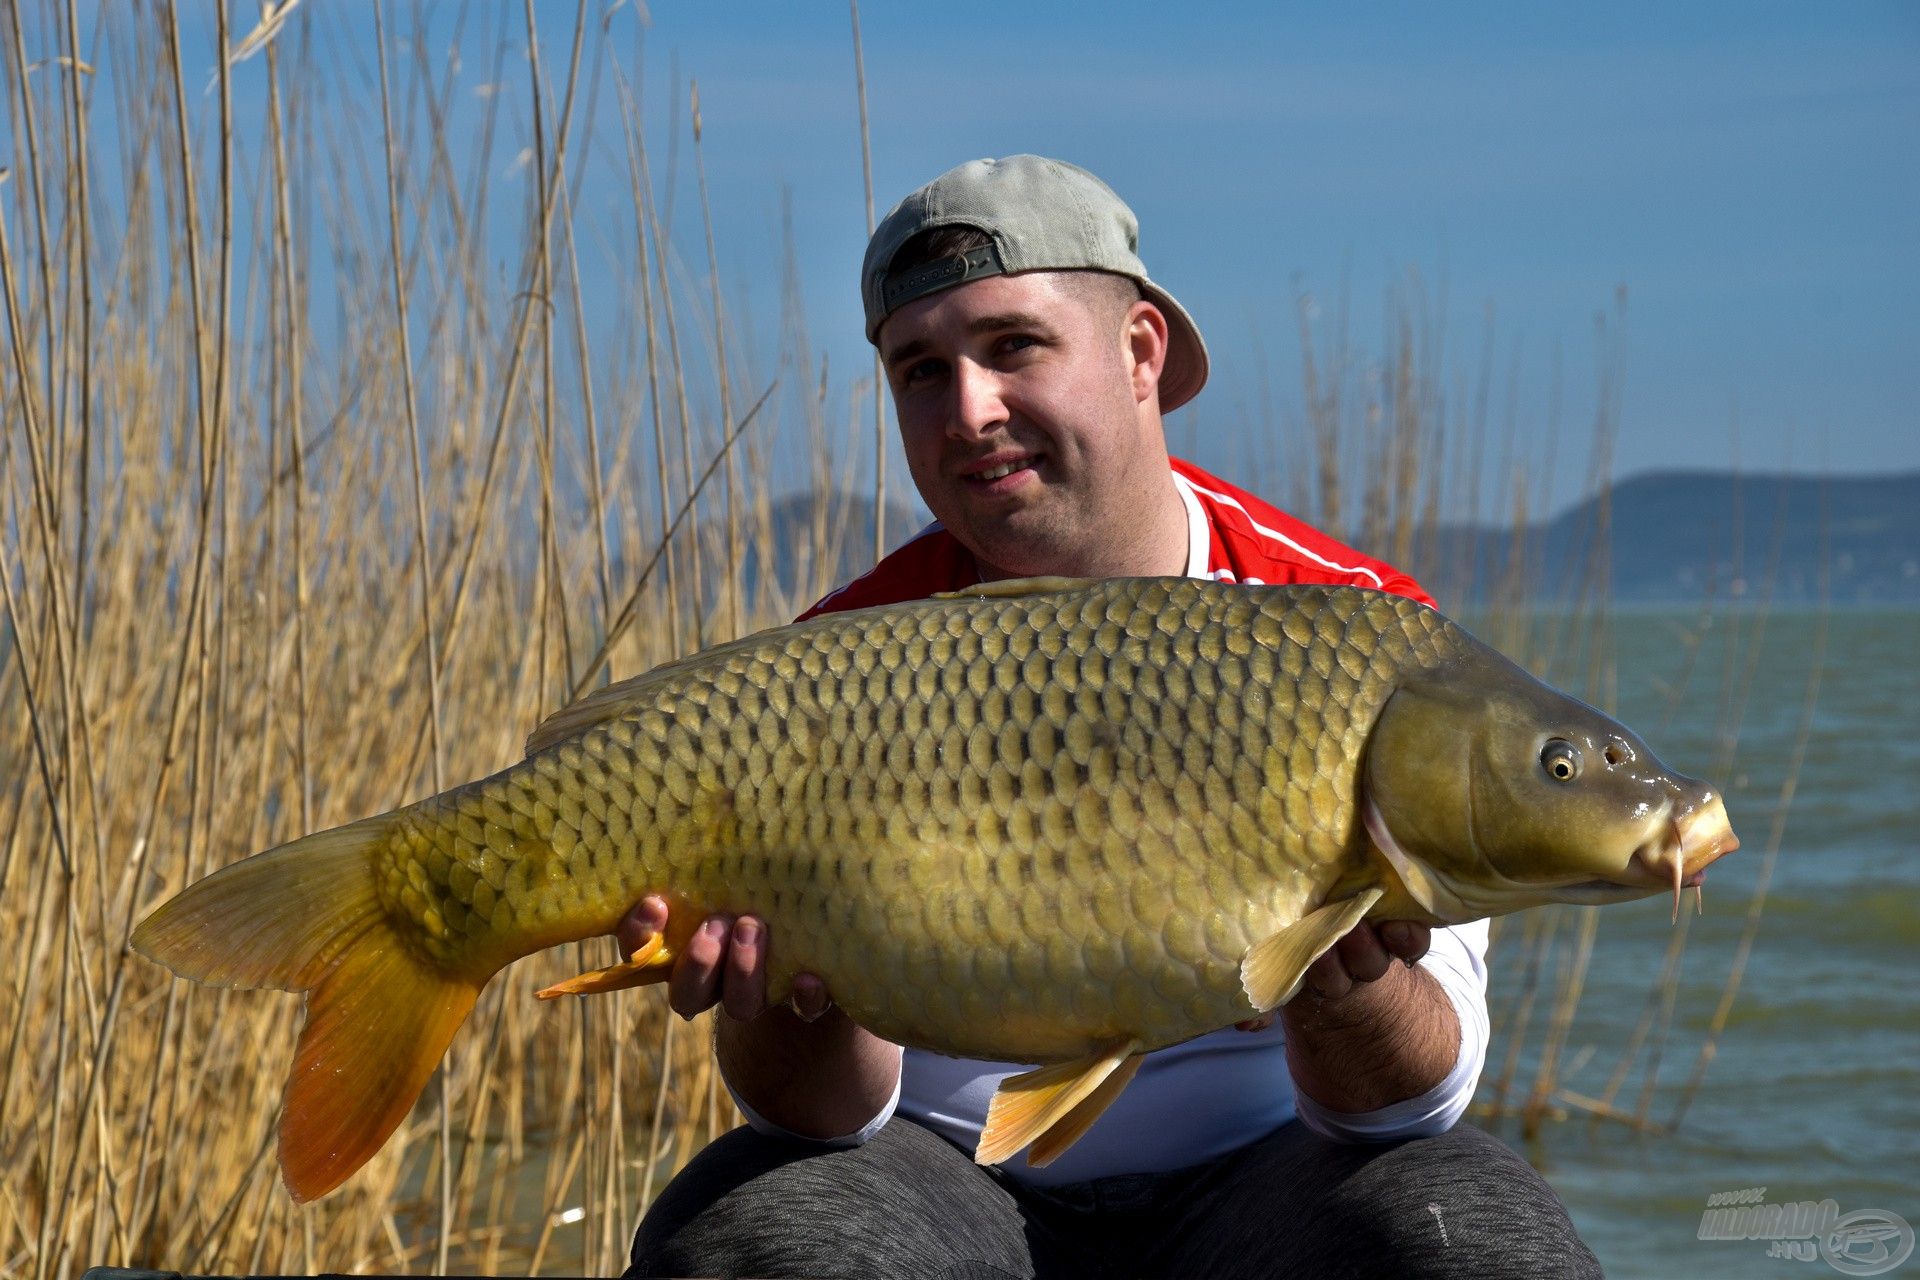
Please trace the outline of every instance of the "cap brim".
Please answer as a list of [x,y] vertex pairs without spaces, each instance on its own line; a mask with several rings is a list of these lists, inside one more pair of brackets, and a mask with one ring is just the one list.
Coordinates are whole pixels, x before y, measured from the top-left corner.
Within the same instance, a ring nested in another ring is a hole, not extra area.
[[1143,296],[1162,311],[1168,322],[1168,348],[1159,383],[1159,401],[1162,414],[1178,408],[1194,398],[1205,384],[1209,373],[1209,356],[1196,324],[1184,308],[1166,291],[1148,280],[1138,279]]

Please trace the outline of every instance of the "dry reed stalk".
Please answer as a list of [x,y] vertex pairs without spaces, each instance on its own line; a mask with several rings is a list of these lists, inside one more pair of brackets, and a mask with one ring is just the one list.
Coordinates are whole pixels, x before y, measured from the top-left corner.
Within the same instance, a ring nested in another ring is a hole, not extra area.
[[[673,374],[671,381],[677,413],[680,477],[696,530],[699,522],[699,506],[694,494],[693,457],[693,425],[672,289],[668,271],[671,246],[653,200],[647,199],[644,211],[652,226],[653,264],[661,317],[666,328],[668,358]],[[689,540],[687,566],[687,620],[690,630],[683,642],[693,649],[704,648],[708,640],[701,543],[697,537]],[[646,154],[643,148],[640,154],[642,184],[650,191],[652,186],[646,165]],[[673,181],[673,164],[670,149],[669,192]]]
[[[562,182],[560,189],[565,204],[559,221],[566,253],[574,341],[579,363],[579,393],[587,455],[588,501],[592,520],[601,616],[608,616],[612,609],[612,565],[606,535],[605,473],[600,452],[600,433],[595,408],[590,341],[588,334],[578,251],[574,233],[574,197]],[[587,120],[592,120],[591,108]]]
[[638,119],[639,112],[625,78],[616,67],[616,86],[623,105],[621,117],[627,144],[629,188],[633,207],[645,346],[649,410],[652,423],[661,532],[657,543],[663,553],[668,632],[677,644],[683,631],[679,616],[680,586],[668,512],[673,507],[661,403],[658,332],[655,322],[651,256],[657,245],[654,240],[657,224],[651,212],[652,186],[644,135]]
[[[873,551],[876,562],[885,555],[887,547],[885,525],[887,451],[889,442],[886,424],[884,388],[886,384],[880,355],[876,349],[873,362],[874,406],[874,457],[875,461]],[[876,226],[872,171],[870,131],[862,41],[857,0],[849,0],[862,158],[864,198],[867,232],[870,238]]]
[[[196,797],[185,822],[189,837],[188,853],[198,861],[195,851],[213,843],[214,833],[228,825],[230,817],[237,813],[244,819],[241,830],[259,832],[285,825],[264,820],[262,798],[272,790],[257,762],[243,770],[231,769],[225,747],[237,725],[238,705],[232,696],[215,696],[214,682],[197,678],[209,668],[217,672],[234,664],[240,650],[239,636],[225,615],[239,596],[240,575],[249,570],[231,551],[244,537],[239,505],[236,501],[241,473],[238,467],[223,467],[215,450],[193,448],[194,435],[185,436],[184,447],[172,455],[192,464],[196,456],[204,460],[198,465],[200,502],[192,502],[195,486],[183,487],[189,501],[168,507],[167,526],[157,541],[164,543],[184,531],[185,537],[174,544],[211,551],[219,568],[218,585],[199,597],[189,595],[190,610],[186,627],[170,632],[180,638],[183,655],[179,669],[187,678],[171,686],[179,693],[174,703],[184,714],[172,718],[188,742],[182,755],[169,755],[166,764],[184,770],[194,781],[188,790]],[[100,974],[91,948],[79,949],[73,946],[83,925],[92,936],[101,933],[100,912],[107,907],[107,894],[94,890],[87,917],[76,917],[72,910],[86,900],[70,891],[82,886],[69,886],[64,891],[57,876],[35,878],[49,889],[26,900],[39,900],[46,908],[36,918],[44,923],[31,930],[38,944],[29,954],[47,957],[56,967],[64,962],[63,980],[47,984],[60,992],[63,1003],[70,996],[78,1005],[56,1004],[54,1023],[68,1031],[67,1047],[83,1051],[97,1062],[113,1042],[95,1034],[112,1020],[114,1005],[110,999],[103,1007],[98,998]],[[46,620],[59,621],[50,604],[57,598],[49,591],[40,591],[33,603],[33,617],[42,621],[16,620],[13,631],[19,638],[8,651],[15,656],[25,650],[27,672],[43,671],[43,679],[54,680],[51,664],[58,660],[63,650],[50,646],[36,654],[32,638],[54,639],[59,631],[50,630]],[[255,668],[253,675],[229,680],[225,687],[237,697],[244,686],[256,691],[244,717],[251,733],[265,739],[275,722],[271,695],[258,695],[257,690],[273,690],[273,671]],[[32,1131],[49,1139],[58,1134],[61,1147],[46,1149],[48,1156],[66,1151],[78,1159],[80,1134],[69,1144],[67,1134],[77,1113],[100,1116],[103,1109],[84,1105],[85,1094],[71,1094],[64,1088],[56,1091],[59,1101],[58,1122],[50,1128],[44,1121]],[[305,462],[313,453],[304,440],[291,448],[291,484],[298,497],[292,508],[302,514],[307,506],[308,483],[303,473]],[[73,1061],[73,1069],[60,1079],[77,1090],[85,1080],[87,1089],[95,1089],[108,1078],[97,1069],[88,1077],[84,1059],[72,1060],[68,1054],[55,1054],[60,1061]],[[41,812],[41,826],[48,817],[65,822],[69,812],[96,824],[100,816],[95,807],[58,801]],[[133,906],[132,883],[138,876],[131,864],[120,869],[119,883],[124,886],[126,917],[116,912],[114,933],[121,933]],[[154,687],[165,688],[165,669],[146,663],[138,678],[148,693],[133,692],[134,702],[151,697]],[[288,279],[292,265],[285,216],[291,201],[281,201],[280,253],[275,272],[286,270]],[[47,742],[68,741],[64,727],[57,729],[44,715],[33,715],[27,721]],[[160,1126],[172,1123],[165,1118],[183,1110],[179,1101],[169,1103],[167,1089],[161,1089],[152,1110]],[[25,804],[17,804],[9,815],[10,846],[16,847],[29,815]],[[72,797],[73,768],[60,768],[59,776],[50,780],[49,796]],[[220,1242],[227,1229],[218,1217],[197,1216],[204,1230],[210,1220],[215,1226],[203,1239],[207,1249],[225,1248]],[[278,559],[285,544],[277,541],[278,512],[266,519],[268,558]],[[208,325],[182,326],[178,332],[201,335],[197,343],[188,337],[194,351],[210,352]],[[17,1080],[27,1078],[32,1069],[28,1054],[15,1052],[7,1064]],[[177,1098],[194,1095],[195,1089],[179,1092],[187,1076],[162,1069],[154,1079],[170,1079]],[[305,402],[303,381],[295,375],[283,389],[285,397]],[[185,362],[179,368],[206,372],[219,360],[202,357]],[[285,457],[274,443],[266,467],[271,473],[283,473],[288,469],[273,456]],[[248,1209],[224,1220],[230,1223],[271,1220]],[[58,1228],[52,1216],[41,1211],[37,1227],[43,1235]],[[162,1031],[163,1053],[174,1052],[181,1044],[177,1037]],[[245,786],[237,801],[224,779],[245,777]],[[255,1236],[247,1245],[249,1258],[261,1256],[266,1243]],[[385,559],[383,570],[408,569],[404,556]],[[345,531],[345,521],[334,520],[325,537],[338,539]],[[190,412],[182,418],[192,421],[191,404],[198,398],[203,413],[211,410],[208,400],[187,395]],[[170,794],[165,774],[154,782],[156,796]],[[276,316],[282,307],[294,307],[293,291],[288,289],[282,301],[275,304]],[[183,1006],[171,990],[164,997],[170,1013]],[[44,566],[47,560],[43,544],[28,566]],[[13,559],[9,557],[8,586],[20,581]],[[197,286],[181,291],[181,297],[203,298],[204,290]],[[19,456],[19,437],[10,435],[6,446],[13,456]],[[31,439],[38,457],[47,457],[47,449],[37,435]],[[105,1146],[97,1143],[90,1149],[101,1153],[101,1168],[106,1168],[109,1158]],[[206,599],[215,616],[210,622],[195,602]],[[309,560],[304,551],[295,550],[302,578]],[[58,458],[71,458],[71,449],[57,443],[53,449]],[[42,1267],[63,1265],[41,1250]],[[60,929],[49,929],[46,924],[59,919],[63,907],[67,916]],[[23,977],[32,977],[37,960],[16,971]],[[203,261],[201,254],[180,254],[178,261]],[[236,1044],[231,1034],[215,1036],[215,1043]],[[356,446],[359,456],[372,456],[382,451]],[[142,1158],[142,1176],[151,1176],[152,1162]],[[312,758],[310,751],[301,751],[301,773],[306,773],[305,760]],[[283,152],[279,170],[283,182],[288,169]],[[176,189],[184,196],[194,188],[185,181]],[[157,1135],[158,1129],[151,1126],[144,1131],[149,1142]],[[279,481],[269,488],[270,497],[277,502]],[[270,630],[278,608],[270,609],[266,624]],[[176,1144],[165,1140],[154,1145],[163,1151]],[[17,689],[6,696],[17,706],[20,695]],[[93,832],[99,847],[105,847],[102,831]],[[303,710],[294,717],[303,727],[307,719]],[[212,1168],[203,1160],[195,1161],[198,1168],[205,1170]],[[204,445],[209,440],[204,427],[198,438]],[[311,825],[312,817],[303,813],[301,825]],[[142,886],[141,898],[150,898],[151,889]],[[232,1029],[237,1024],[224,1018],[220,1024]],[[126,718],[126,711],[115,711],[114,718]],[[7,881],[10,889],[15,883],[9,870]],[[18,673],[10,670],[9,679],[18,681]],[[127,527],[123,522],[115,532],[116,537]],[[300,809],[310,808],[311,801],[303,800]],[[88,721],[82,716],[80,726],[83,733]],[[76,562],[68,558],[63,573]],[[9,1204],[19,1203],[9,1190]],[[213,1214],[218,1204],[209,1206],[205,1213]],[[275,393],[272,398],[278,403],[283,394]],[[205,530],[204,536],[195,534],[196,527]],[[8,296],[18,297],[17,285]],[[194,515],[196,505],[201,513],[197,521]],[[136,848],[146,848],[145,842],[136,842]],[[236,1230],[233,1234],[237,1240],[244,1230]],[[43,495],[49,486],[43,483],[40,490]],[[221,1010],[232,1007],[223,1000]],[[191,579],[181,574],[183,585]],[[149,630],[143,621],[138,630]],[[93,880],[103,879],[96,870]],[[118,1229],[125,1238],[124,1223]],[[17,491],[9,491],[9,502]],[[304,619],[305,609],[296,611]],[[77,580],[86,582],[84,572]],[[59,1177],[57,1163],[53,1178]],[[29,1001],[20,1007],[32,1008]]]
[[1670,1132],[1678,1128],[1702,1083],[1741,987],[1784,838],[1785,826],[1804,766],[1818,702],[1831,617],[1824,609],[1820,616],[1803,696],[1791,759],[1784,775],[1771,818],[1768,840],[1729,971],[1692,1068],[1663,1131]]
[[[188,878],[274,842],[415,798],[429,773],[472,777],[511,761],[528,726],[568,694],[676,655],[694,637],[745,629],[780,621],[823,592],[867,531],[854,499],[871,393],[880,413],[873,538],[885,531],[883,381],[836,387],[807,340],[789,231],[778,378],[742,413],[730,397],[752,356],[724,306],[700,134],[694,136],[708,268],[704,291],[682,277],[666,209],[656,209],[639,98],[614,66],[627,176],[617,268],[642,287],[612,307],[630,368],[599,339],[578,192],[595,111],[576,102],[589,27],[577,10],[568,72],[556,106],[525,4],[528,53],[508,52],[504,6],[478,129],[460,133],[456,73],[430,63],[427,17],[391,62],[381,28],[377,113],[366,69],[319,56],[331,17],[309,8],[276,25],[259,59],[234,66],[222,24],[205,101],[186,90],[208,51],[189,51],[173,11],[103,10],[91,42],[71,0],[40,33],[12,6],[0,71],[25,162],[0,191],[0,284],[7,324],[0,374],[0,588],[0,927],[17,940],[13,978],[0,989],[0,1268],[55,1280],[93,1261],[236,1269],[607,1269],[650,1196],[729,1116],[701,1025],[681,1035],[656,996],[626,992],[558,1024],[529,995],[564,957],[518,965],[489,990],[422,1110],[348,1187],[316,1206],[291,1208],[265,1166],[297,1005],[270,995],[195,990],[126,955],[125,937],[141,913]],[[1301,316],[1307,419],[1285,456],[1309,479],[1304,516],[1423,555],[1452,486],[1476,502],[1491,357],[1485,354],[1467,421],[1448,409],[1442,309],[1410,281],[1374,363],[1347,340],[1344,287],[1331,345]],[[1597,1099],[1568,1086],[1582,1052],[1573,1016],[1585,973],[1577,931],[1539,915],[1495,963],[1526,976],[1499,1016],[1512,1046],[1495,1098],[1511,1106],[1543,1025],[1554,1065],[1529,1072],[1542,1115]],[[1607,689],[1602,647],[1572,641],[1606,624],[1599,569],[1562,588],[1582,608],[1577,624],[1501,623],[1538,662],[1583,663],[1591,688]],[[739,465],[752,507],[729,500],[714,600],[694,580],[714,533],[695,514],[715,473]],[[1521,524],[1537,506],[1538,464],[1517,451],[1510,393],[1501,458]],[[529,128],[524,207],[495,210],[499,142]],[[785,522],[771,499],[786,447],[804,451],[814,498]],[[682,362],[675,304],[712,323],[712,380]],[[1494,598],[1519,601],[1529,552],[1517,538]],[[610,391],[619,427],[605,451],[596,406]],[[1618,383],[1605,388],[1594,431],[1610,430]],[[487,267],[502,243],[515,268],[504,282]],[[1749,650],[1727,669],[1736,702]],[[578,1233],[551,1216],[578,1207]]]
[[[415,571],[429,710],[427,721],[430,745],[431,777],[435,792],[445,788],[440,695],[440,667],[434,632],[431,574],[432,557],[428,546],[426,505],[411,346],[411,329],[402,261],[403,254],[395,144],[383,10],[380,0],[375,0],[374,10],[390,245],[389,258],[403,399],[408,436],[415,524]],[[444,1275],[447,1265],[447,1243],[452,1231],[451,1170],[451,1121],[445,1087],[438,1095],[437,1110],[441,1176],[440,1217],[434,1270]]]

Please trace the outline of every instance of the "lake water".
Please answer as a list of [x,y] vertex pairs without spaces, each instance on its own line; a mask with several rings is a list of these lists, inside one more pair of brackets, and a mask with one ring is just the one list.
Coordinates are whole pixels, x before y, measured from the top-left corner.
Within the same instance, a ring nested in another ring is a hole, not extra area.
[[[1710,1195],[1764,1188],[1763,1204],[1834,1199],[1840,1213],[1883,1209],[1920,1228],[1920,985],[1912,981],[1920,945],[1920,613],[1836,612],[1828,618],[1817,708],[1744,981],[1699,1090],[1675,1133],[1653,1136],[1573,1110],[1526,1140],[1517,1122],[1482,1120],[1531,1157],[1558,1190],[1611,1277],[1813,1276],[1840,1274],[1826,1262],[1771,1256],[1768,1241],[1698,1239]],[[1742,849],[1709,872],[1704,914],[1692,921],[1650,1118],[1669,1120],[1696,1060],[1742,934],[1795,752],[1809,672],[1819,654],[1820,618],[1807,614],[1717,617],[1703,630],[1698,615],[1638,613],[1611,620],[1620,718],[1640,730],[1670,766],[1721,781]],[[1602,909],[1584,993],[1562,1054],[1561,1087],[1589,1097],[1601,1094],[1645,1008],[1672,932],[1669,898]],[[1515,993],[1522,928],[1511,923],[1495,946],[1495,1032],[1490,1075],[1508,1050],[1497,1021]],[[1547,1003],[1537,1006],[1519,1080],[1530,1083]],[[1634,1110],[1644,1075],[1645,1052],[1614,1102]],[[1730,758],[1722,698],[1744,710]],[[1579,922],[1571,911],[1560,922],[1560,937],[1570,939]],[[1920,1274],[1917,1254],[1898,1273]]]

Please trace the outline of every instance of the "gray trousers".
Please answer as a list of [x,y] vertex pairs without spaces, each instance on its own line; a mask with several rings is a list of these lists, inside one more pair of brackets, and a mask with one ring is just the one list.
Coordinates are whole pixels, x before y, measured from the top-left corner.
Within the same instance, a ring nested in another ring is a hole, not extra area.
[[1482,1130],[1461,1124],[1442,1136],[1393,1144],[1347,1145],[1326,1141],[1296,1122],[1216,1162],[1168,1173],[1120,1176],[1046,1190],[1022,1187],[924,1128],[897,1117],[864,1147],[834,1150],[737,1129],[707,1147],[662,1192],[640,1226],[628,1276],[802,1276],[988,1278],[1025,1277],[1597,1277],[1602,1273],[1553,1192],[1525,1160]]

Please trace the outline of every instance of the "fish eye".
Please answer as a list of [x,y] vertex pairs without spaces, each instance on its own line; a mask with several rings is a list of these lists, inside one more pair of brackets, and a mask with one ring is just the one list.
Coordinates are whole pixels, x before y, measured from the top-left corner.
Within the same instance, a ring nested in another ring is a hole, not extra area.
[[1569,782],[1576,778],[1580,771],[1580,756],[1573,744],[1561,739],[1551,739],[1542,749],[1540,759],[1542,766],[1550,777],[1559,782]]

